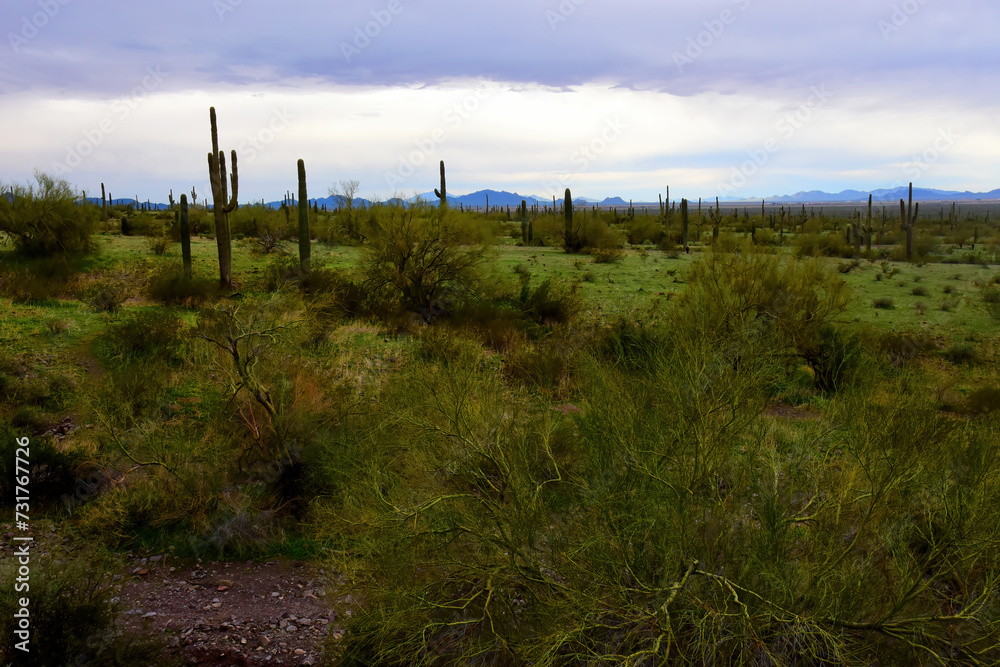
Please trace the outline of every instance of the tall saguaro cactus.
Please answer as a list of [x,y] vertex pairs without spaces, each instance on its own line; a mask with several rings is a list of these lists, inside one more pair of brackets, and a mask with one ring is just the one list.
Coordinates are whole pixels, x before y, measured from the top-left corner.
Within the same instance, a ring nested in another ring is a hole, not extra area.
[[866,252],[870,254],[872,244],[873,226],[872,209],[873,197],[870,192],[868,203],[865,231],[866,235]]
[[564,194],[564,223],[565,227],[564,240],[564,247],[566,252],[573,252],[577,249],[577,240],[573,225],[573,208],[571,192],[567,187]]
[[191,238],[191,232],[189,218],[187,195],[181,193],[180,204],[180,227],[184,277],[189,281],[192,277]]
[[300,266],[303,273],[309,274],[311,252],[309,222],[308,216],[309,210],[305,168],[303,159],[299,159],[297,164],[298,172],[298,182],[299,204],[298,208],[299,224],[299,244]]
[[527,208],[526,201],[522,199],[519,209],[519,214],[521,225],[522,243],[527,246],[529,242],[528,233],[528,227]]
[[435,188],[434,193],[439,199],[439,210],[443,216],[448,207],[446,187],[446,175],[445,164],[442,159],[440,162],[440,189]]
[[688,202],[686,198],[682,198],[680,211],[682,228],[682,244],[686,253],[689,252],[688,242],[689,232],[689,221]]
[[105,185],[102,181],[101,187],[102,193],[102,217],[106,222],[107,218],[107,204],[105,190]]
[[231,177],[232,194],[230,198],[227,191],[227,172],[224,152],[219,151],[216,112],[214,107],[210,107],[212,150],[208,155],[209,170],[213,201],[213,210],[219,259],[220,282],[223,287],[228,288],[232,287],[231,274],[232,261],[231,250],[231,233],[229,225],[228,214],[237,208],[238,194],[238,179],[237,154],[235,150],[231,151],[232,172]]
[[909,183],[909,206],[907,206],[903,199],[900,199],[900,209],[901,227],[906,235],[906,257],[909,262],[912,256],[912,244],[913,230],[918,213],[919,207],[919,202],[914,208],[912,191],[913,191],[912,182]]

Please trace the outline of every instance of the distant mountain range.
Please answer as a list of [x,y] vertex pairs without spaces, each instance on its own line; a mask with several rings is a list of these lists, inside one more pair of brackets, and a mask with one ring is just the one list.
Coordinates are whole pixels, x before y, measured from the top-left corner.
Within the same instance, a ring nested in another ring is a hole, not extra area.
[[[486,189],[460,196],[447,196],[450,206],[475,209],[487,207],[487,198],[489,205],[516,208],[524,200],[528,205],[551,206],[553,198]],[[831,193],[815,190],[788,195],[775,195],[763,199],[769,204],[801,203],[844,203],[867,202],[869,192],[854,190]],[[984,193],[950,191],[926,188],[914,188],[913,195],[915,201],[955,201],[1000,200],[1000,188]],[[908,197],[908,187],[871,190],[873,200],[880,203],[895,202]],[[610,197],[600,200],[584,197],[573,197],[574,203],[607,207],[627,207],[630,202],[618,197]],[[436,205],[438,200],[432,191],[409,198],[405,202],[393,198],[387,202],[412,203],[419,200],[431,205]],[[338,208],[338,201],[333,195],[323,198],[310,198],[310,205],[317,204],[330,210]],[[732,202],[760,202],[761,198],[746,198],[724,197],[719,201]],[[135,199],[118,199],[113,200],[112,205],[132,205],[138,207]],[[372,202],[363,198],[355,198],[354,206],[360,208],[370,206]],[[149,203],[149,207],[154,210],[169,210],[169,205],[161,203]],[[264,203],[271,208],[280,208],[282,200]],[[636,206],[658,206],[659,202],[636,202]],[[101,200],[88,196],[87,202],[99,205]],[[562,205],[562,199],[555,199],[557,207]],[[252,201],[240,203],[243,205],[261,203]],[[138,202],[144,206],[148,202]]]
[[[774,196],[765,199],[770,203],[815,203],[838,202],[867,202],[870,193],[856,190],[846,190],[839,193],[830,193],[819,191],[800,192],[793,195]],[[921,201],[992,200],[1000,199],[1000,188],[984,193],[951,191],[914,187],[913,192],[914,200]],[[890,189],[878,189],[870,192],[874,201],[883,202],[896,202],[900,199],[908,198],[908,185]]]

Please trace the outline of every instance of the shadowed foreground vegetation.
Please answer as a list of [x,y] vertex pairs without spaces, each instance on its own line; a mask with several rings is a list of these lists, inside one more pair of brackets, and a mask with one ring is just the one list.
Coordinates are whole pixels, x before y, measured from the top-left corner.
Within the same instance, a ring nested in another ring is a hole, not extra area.
[[[563,219],[534,220],[533,237],[546,245],[505,245],[496,239],[522,240],[520,224],[499,210],[487,214],[383,207],[317,215],[310,272],[281,250],[297,229],[283,213],[248,206],[232,213],[234,290],[219,292],[210,260],[215,244],[193,240],[194,278],[183,278],[168,213],[132,213],[130,238],[108,223],[96,225],[97,255],[23,253],[16,239],[8,246],[0,278],[6,313],[0,321],[0,424],[5,450],[0,488],[10,498],[13,438],[32,437],[32,495],[80,541],[111,552],[144,546],[172,550],[179,558],[309,558],[342,572],[364,610],[350,619],[344,639],[327,644],[327,660],[346,665],[660,665],[991,665],[1000,660],[1000,380],[997,363],[995,241],[969,266],[899,262],[861,254],[856,265],[801,248],[815,236],[839,248],[839,232],[801,220],[799,232],[744,228],[740,215],[722,221],[718,238],[682,255],[664,222],[642,233],[643,216],[578,212],[576,238],[600,239],[591,255],[564,253],[557,239]],[[110,633],[111,600],[77,593],[102,585],[73,569],[34,595],[46,609],[62,609],[70,625],[94,621],[55,661],[88,655],[94,664],[145,664],[151,646]],[[931,324],[910,302],[952,285],[957,303]],[[8,588],[0,598],[7,624],[15,604]],[[54,425],[71,421],[72,437],[55,438]],[[40,624],[36,642],[63,626]],[[871,307],[876,298],[893,299],[895,310]],[[44,277],[28,289],[24,275]]]

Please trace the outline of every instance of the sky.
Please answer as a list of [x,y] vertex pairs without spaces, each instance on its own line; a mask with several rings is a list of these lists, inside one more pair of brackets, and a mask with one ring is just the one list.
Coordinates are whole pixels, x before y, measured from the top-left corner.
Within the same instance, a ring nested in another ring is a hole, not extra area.
[[352,2],[240,0],[133,0],[4,0],[0,12],[4,38],[0,46],[0,182],[30,183],[36,169],[60,176],[92,197],[104,182],[112,195],[166,203],[169,190],[208,196],[209,106],[217,109],[221,150],[238,152],[240,201],[275,200],[296,189],[296,161],[305,160],[310,197],[324,197],[343,180],[358,180],[358,196],[384,199],[427,192],[438,185],[438,160],[446,162],[449,195],[489,188],[547,197],[570,188],[576,197],[656,200],[669,186],[671,199],[722,196],[756,198],[807,191],[871,190],[902,185],[979,192],[1000,188],[1000,49],[997,45],[1000,4],[990,0],[677,0],[668,2],[645,0],[363,0]]

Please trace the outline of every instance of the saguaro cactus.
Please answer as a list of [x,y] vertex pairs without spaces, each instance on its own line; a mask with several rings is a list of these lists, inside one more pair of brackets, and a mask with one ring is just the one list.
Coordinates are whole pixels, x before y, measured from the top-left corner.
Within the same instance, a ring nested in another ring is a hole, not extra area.
[[106,222],[107,218],[107,204],[105,192],[105,186],[103,181],[101,185],[102,195],[102,217]]
[[689,230],[689,221],[688,202],[686,198],[682,198],[680,211],[681,215],[682,233],[682,244],[686,253],[689,252],[688,242]]
[[229,198],[227,191],[227,174],[224,152],[219,151],[216,112],[214,107],[210,107],[210,115],[212,146],[212,152],[208,154],[209,170],[213,201],[213,214],[216,230],[216,237],[219,257],[220,283],[225,288],[232,287],[231,274],[232,261],[231,252],[231,234],[228,218],[228,214],[237,208],[238,194],[238,179],[237,154],[235,150],[231,151],[232,172],[231,176],[232,194]]
[[908,261],[912,258],[912,244],[913,230],[918,213],[919,207],[919,203],[914,207],[912,199],[912,182],[909,183],[909,204],[908,208],[902,197],[900,200],[900,209],[901,227],[906,235],[906,257]]
[[170,210],[173,210],[174,208],[175,203],[172,192],[172,189],[170,189],[169,194],[169,206]]
[[302,272],[308,274],[310,267],[311,248],[310,241],[309,220],[308,216],[309,210],[305,166],[303,160],[299,159],[297,164],[298,172],[298,182],[299,204],[298,208],[299,226],[299,243],[300,265]]
[[866,237],[866,252],[869,253],[871,252],[873,230],[872,207],[872,202],[873,198],[871,193],[869,196],[866,221],[865,229]]
[[180,206],[180,220],[179,224],[180,228],[184,277],[189,280],[192,278],[191,237],[191,233],[189,217],[187,195],[181,193]]
[[713,244],[718,240],[720,232],[720,226],[722,218],[721,214],[721,210],[718,197],[716,197],[716,205],[714,209],[710,208],[709,211],[712,224],[712,234]]
[[526,201],[522,200],[519,210],[519,214],[521,225],[522,243],[527,246],[529,241],[528,234],[528,229],[527,210]]
[[439,209],[443,215],[448,206],[446,187],[446,175],[445,164],[442,159],[440,162],[440,189],[435,189],[434,192],[439,199]]
[[566,188],[564,196],[564,218],[565,232],[564,245],[566,252],[573,252],[577,249],[577,240],[573,225],[573,208],[570,188]]

